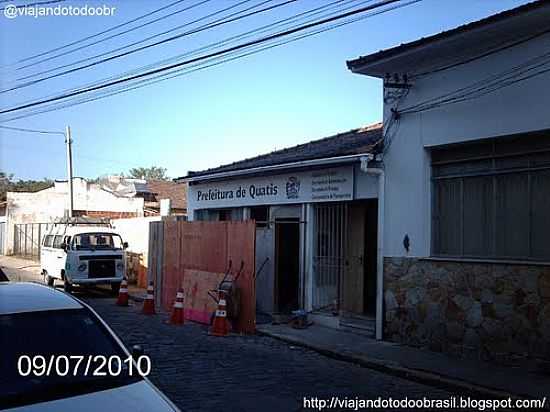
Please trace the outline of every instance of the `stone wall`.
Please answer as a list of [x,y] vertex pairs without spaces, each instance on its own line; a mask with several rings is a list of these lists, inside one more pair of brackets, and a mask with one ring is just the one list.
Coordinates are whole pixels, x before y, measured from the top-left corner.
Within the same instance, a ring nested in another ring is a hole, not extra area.
[[544,266],[435,261],[409,258],[385,258],[385,339],[445,352],[461,357],[507,362],[525,358],[550,360],[550,267]]

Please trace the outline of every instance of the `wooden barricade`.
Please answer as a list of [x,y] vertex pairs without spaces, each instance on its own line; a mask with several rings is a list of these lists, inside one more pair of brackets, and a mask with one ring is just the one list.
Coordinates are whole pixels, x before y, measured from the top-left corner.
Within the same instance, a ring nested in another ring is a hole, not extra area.
[[230,275],[236,275],[242,264],[243,269],[236,283],[240,293],[240,310],[234,325],[236,332],[247,333],[254,333],[255,329],[255,225],[253,221],[219,222],[199,222],[163,221],[163,245],[161,302],[164,309],[171,310],[178,288],[184,287],[184,306],[186,318],[208,324],[212,313],[216,308],[216,303],[208,295],[208,290],[217,289],[219,283],[228,269],[230,260],[232,264]]

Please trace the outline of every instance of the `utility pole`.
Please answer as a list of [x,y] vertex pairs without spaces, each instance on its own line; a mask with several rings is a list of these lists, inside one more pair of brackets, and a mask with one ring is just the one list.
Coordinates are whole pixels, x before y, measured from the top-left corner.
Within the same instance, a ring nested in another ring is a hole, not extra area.
[[69,218],[73,218],[73,209],[74,205],[73,200],[73,182],[72,159],[72,143],[70,127],[67,126],[65,135],[66,139],[65,141],[67,149],[67,157],[68,179],[69,205]]

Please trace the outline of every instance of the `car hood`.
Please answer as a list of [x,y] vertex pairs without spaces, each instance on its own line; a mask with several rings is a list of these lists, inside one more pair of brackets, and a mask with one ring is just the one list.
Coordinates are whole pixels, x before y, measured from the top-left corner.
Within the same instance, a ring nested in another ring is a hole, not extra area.
[[71,412],[75,411],[84,412],[110,411],[115,410],[118,412],[149,412],[153,411],[158,412],[176,412],[179,410],[172,406],[151,384],[144,380],[124,386],[97,392],[51,401],[28,405],[6,410],[12,412]]

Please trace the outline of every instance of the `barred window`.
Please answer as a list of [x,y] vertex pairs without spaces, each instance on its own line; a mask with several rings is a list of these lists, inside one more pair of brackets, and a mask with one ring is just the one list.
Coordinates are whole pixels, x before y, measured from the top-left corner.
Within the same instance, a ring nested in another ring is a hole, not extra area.
[[432,211],[432,254],[437,257],[452,257],[550,261],[550,132],[539,132],[510,138],[489,139],[481,142],[432,149],[433,206]]

